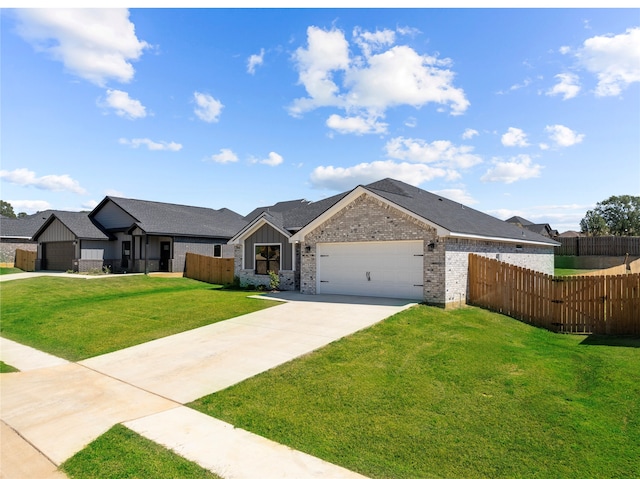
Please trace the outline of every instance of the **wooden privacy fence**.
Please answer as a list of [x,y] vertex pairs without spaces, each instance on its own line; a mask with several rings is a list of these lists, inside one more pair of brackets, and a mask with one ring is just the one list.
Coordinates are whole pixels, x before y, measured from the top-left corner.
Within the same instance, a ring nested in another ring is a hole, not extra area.
[[216,284],[228,284],[233,282],[234,276],[234,258],[218,258],[190,253],[186,253],[185,264],[185,271],[184,276],[190,278],[209,283]]
[[15,267],[20,269],[24,271],[35,271],[35,265],[37,253],[33,251],[19,249],[15,249]]
[[632,256],[640,256],[640,237],[616,236],[597,236],[595,237],[584,237],[556,238],[562,244],[555,249],[555,255],[568,256],[624,256],[628,254]]
[[469,303],[507,315],[527,323],[554,331],[588,334],[640,335],[640,274],[630,274],[610,276],[591,276],[555,277],[476,255],[469,255]]

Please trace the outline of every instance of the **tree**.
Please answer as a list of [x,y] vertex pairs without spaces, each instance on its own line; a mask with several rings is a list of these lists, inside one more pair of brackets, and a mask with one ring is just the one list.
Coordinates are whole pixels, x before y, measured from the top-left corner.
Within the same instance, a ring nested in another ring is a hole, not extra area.
[[636,236],[640,235],[640,196],[622,195],[620,196],[612,196],[605,200],[598,203],[594,209],[587,212],[580,224],[582,232],[592,235],[604,235],[608,234],[620,236]]
[[16,218],[16,215],[11,204],[3,200],[0,200],[0,214],[3,216],[10,218]]
[[602,216],[601,216],[593,210],[588,210],[584,218],[580,221],[581,232],[591,236],[600,236],[607,235],[609,231],[607,224]]

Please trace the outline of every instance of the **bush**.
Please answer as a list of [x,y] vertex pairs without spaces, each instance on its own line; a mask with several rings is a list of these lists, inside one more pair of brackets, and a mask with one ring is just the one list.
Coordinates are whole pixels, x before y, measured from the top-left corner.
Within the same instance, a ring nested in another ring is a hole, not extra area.
[[279,286],[280,282],[279,276],[278,273],[277,273],[272,270],[270,270],[266,273],[268,273],[270,280],[269,285],[269,289],[272,290],[277,290]]

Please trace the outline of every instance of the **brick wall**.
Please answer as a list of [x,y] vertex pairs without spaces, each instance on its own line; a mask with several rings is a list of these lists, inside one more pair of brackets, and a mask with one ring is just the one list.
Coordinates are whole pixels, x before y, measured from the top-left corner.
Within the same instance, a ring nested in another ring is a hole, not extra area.
[[[425,247],[425,300],[430,302],[438,299],[444,290],[444,286],[439,284],[437,278],[441,267],[440,262],[444,263],[444,248],[437,242],[436,231],[413,218],[384,203],[365,194],[359,197],[308,234],[301,246],[301,268],[300,289],[303,294],[316,294],[316,243],[409,240],[423,240]],[[432,250],[427,246],[431,243],[435,244]]]
[[540,247],[524,245],[519,246],[515,244],[496,242],[461,239],[447,238],[445,258],[446,263],[445,278],[445,307],[458,306],[466,303],[468,291],[468,253],[474,253],[525,268],[552,275],[554,271],[554,247]]

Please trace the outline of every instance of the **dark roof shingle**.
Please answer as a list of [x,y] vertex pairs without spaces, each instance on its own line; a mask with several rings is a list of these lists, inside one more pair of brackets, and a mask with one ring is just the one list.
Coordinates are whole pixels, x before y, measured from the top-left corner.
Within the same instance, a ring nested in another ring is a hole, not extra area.
[[93,217],[104,203],[109,200],[124,210],[135,219],[135,224],[148,234],[184,236],[230,238],[239,230],[246,225],[246,220],[240,215],[229,209],[225,208],[218,210],[208,208],[115,197],[109,196],[89,214]]

